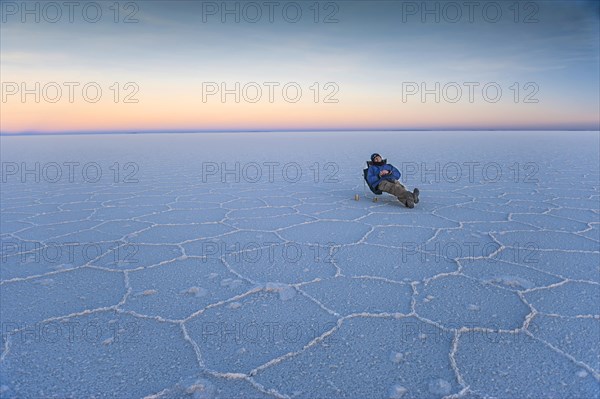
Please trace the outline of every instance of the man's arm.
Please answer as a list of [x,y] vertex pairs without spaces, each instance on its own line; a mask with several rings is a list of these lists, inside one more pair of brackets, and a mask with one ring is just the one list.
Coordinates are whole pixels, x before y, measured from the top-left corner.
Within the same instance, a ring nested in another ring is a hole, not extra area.
[[391,173],[394,178],[394,179],[399,180],[401,176],[401,174],[399,170],[392,165],[390,163],[389,165],[391,168]]

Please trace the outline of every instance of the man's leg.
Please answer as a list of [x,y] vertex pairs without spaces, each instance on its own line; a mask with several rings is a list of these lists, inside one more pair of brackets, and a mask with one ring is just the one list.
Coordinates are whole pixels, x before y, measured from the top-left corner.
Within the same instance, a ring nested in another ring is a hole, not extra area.
[[405,187],[398,181],[392,182],[385,180],[379,184],[377,188],[382,191],[389,193],[397,197],[400,202],[411,208],[414,206],[414,198],[413,193],[405,189]]

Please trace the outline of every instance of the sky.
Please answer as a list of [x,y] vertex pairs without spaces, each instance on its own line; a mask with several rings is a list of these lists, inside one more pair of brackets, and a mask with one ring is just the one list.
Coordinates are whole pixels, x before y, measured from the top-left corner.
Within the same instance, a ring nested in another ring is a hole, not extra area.
[[600,129],[599,1],[255,1],[176,1],[16,2],[0,1],[0,74],[1,80],[0,133],[265,130],[468,129],[555,129],[559,130]]

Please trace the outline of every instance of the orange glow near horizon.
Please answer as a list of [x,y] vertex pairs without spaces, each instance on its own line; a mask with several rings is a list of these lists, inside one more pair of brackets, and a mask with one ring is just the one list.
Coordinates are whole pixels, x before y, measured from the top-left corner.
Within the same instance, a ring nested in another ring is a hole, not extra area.
[[[439,104],[399,104],[395,107],[390,104],[367,108],[359,105],[318,104],[207,104],[188,102],[173,104],[163,103],[157,99],[153,103],[123,104],[106,103],[86,104],[3,104],[0,132],[31,132],[142,131],[199,130],[302,130],[370,128],[377,129],[426,129],[430,128],[467,129],[490,125],[509,129],[514,126],[537,128],[542,120],[546,126],[555,124],[560,127],[565,124],[565,115],[559,111],[549,113],[545,108],[525,112],[516,106],[494,107],[482,104],[477,113],[467,106],[447,106]],[[580,114],[572,123],[594,125],[594,119]],[[510,121],[503,115],[511,115]]]

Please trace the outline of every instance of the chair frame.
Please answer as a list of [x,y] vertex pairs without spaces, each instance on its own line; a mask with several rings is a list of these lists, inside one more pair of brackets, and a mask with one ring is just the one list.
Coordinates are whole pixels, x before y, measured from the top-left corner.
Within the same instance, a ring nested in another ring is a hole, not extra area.
[[[367,168],[363,170],[363,193],[365,198],[368,198],[374,200],[378,198],[378,196],[382,196],[384,192],[383,191],[374,189],[368,184],[367,179],[368,168],[372,165],[372,161],[367,161]],[[366,187],[370,188],[368,189],[376,196],[369,196]],[[384,160],[384,162],[386,161],[388,160]]]

